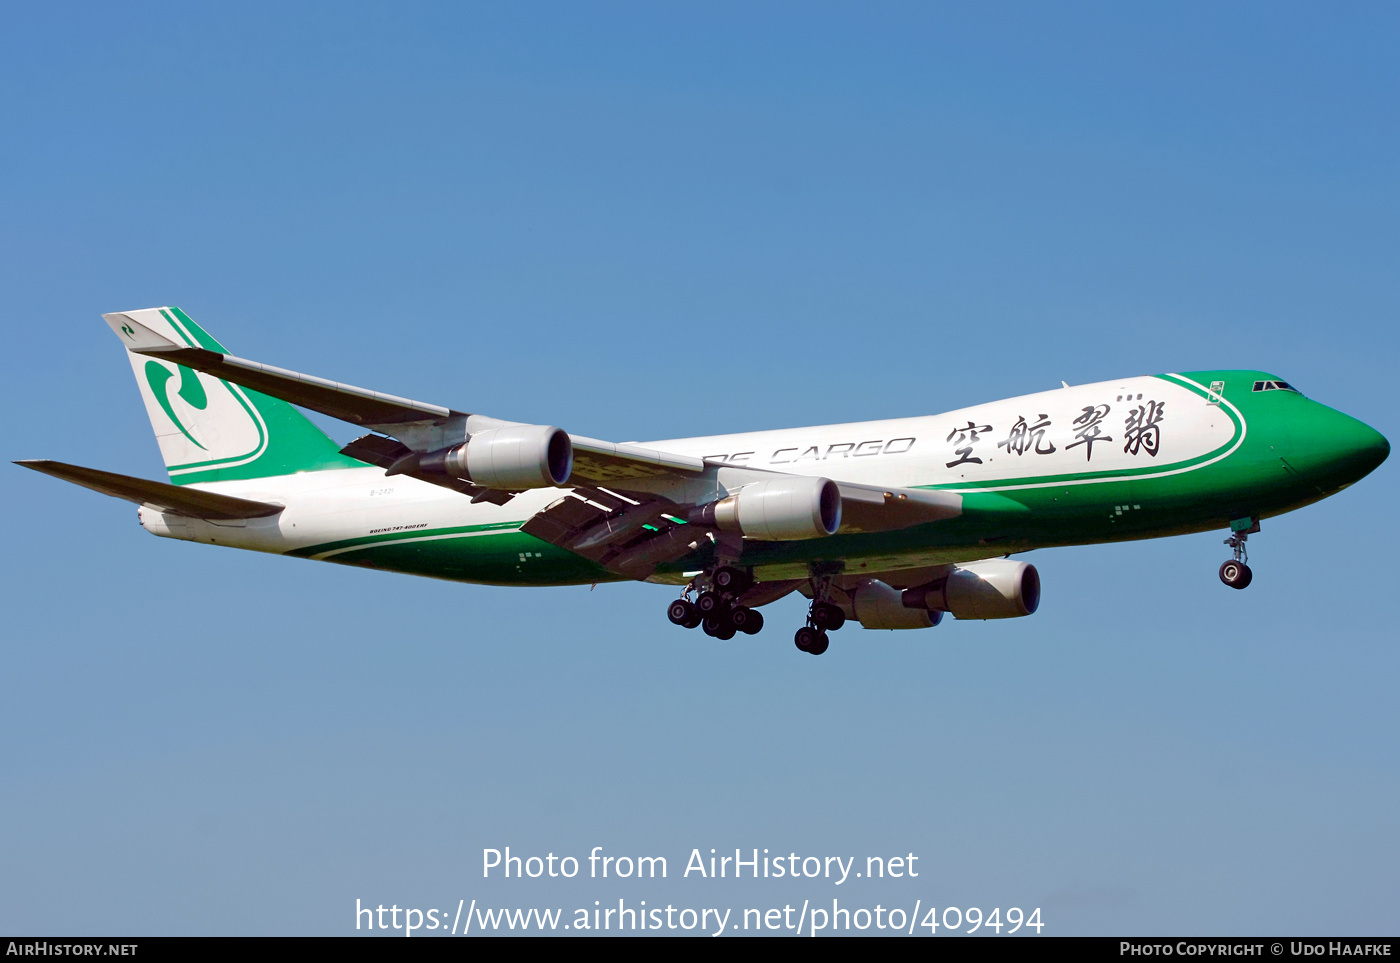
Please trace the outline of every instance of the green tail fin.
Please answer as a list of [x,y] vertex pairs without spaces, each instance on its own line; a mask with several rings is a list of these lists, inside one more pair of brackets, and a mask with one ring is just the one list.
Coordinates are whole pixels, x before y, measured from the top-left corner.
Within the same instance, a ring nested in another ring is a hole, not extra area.
[[[338,468],[364,468],[364,463],[340,453],[339,446],[291,404],[173,363],[127,352],[171,479],[176,484],[248,479]],[[176,307],[163,307],[103,316],[119,335],[124,320],[136,321],[175,342],[226,354],[226,349]]]

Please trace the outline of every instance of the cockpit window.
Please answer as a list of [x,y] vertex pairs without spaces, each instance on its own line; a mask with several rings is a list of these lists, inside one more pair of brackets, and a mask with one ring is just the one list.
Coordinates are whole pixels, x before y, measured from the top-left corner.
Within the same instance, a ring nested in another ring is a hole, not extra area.
[[1257,392],[1261,391],[1282,390],[1292,391],[1296,393],[1302,393],[1286,382],[1273,380],[1268,381],[1255,381],[1253,387],[1253,391]]

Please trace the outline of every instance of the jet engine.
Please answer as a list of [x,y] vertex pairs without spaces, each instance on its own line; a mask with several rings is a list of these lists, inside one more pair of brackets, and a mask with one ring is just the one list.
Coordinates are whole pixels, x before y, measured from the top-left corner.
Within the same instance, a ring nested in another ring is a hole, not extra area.
[[692,511],[689,520],[695,523],[709,525],[724,531],[733,531],[757,540],[799,540],[827,536],[835,533],[841,522],[841,498],[838,486],[829,479],[805,476],[784,476],[745,485],[733,494]]
[[568,481],[573,465],[573,447],[567,433],[553,426],[514,425],[475,432],[465,443],[422,455],[415,468],[422,472],[445,474],[487,488],[512,491],[539,488],[560,487]]
[[943,615],[942,611],[905,607],[901,591],[879,580],[867,579],[859,583],[853,591],[849,593],[854,616],[865,629],[915,629],[932,627],[938,624]]
[[981,620],[1020,617],[1036,612],[1040,597],[1040,582],[1037,570],[1029,563],[1007,559],[993,559],[955,565],[947,577],[926,585],[904,590],[902,605],[917,610],[949,611],[957,618]]

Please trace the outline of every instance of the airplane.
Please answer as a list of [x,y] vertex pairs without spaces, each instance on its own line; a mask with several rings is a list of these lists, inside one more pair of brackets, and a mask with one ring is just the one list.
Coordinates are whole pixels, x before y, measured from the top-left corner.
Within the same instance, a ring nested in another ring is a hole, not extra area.
[[[681,588],[667,609],[670,622],[725,640],[763,628],[762,606],[797,591],[810,600],[807,618],[793,636],[798,650],[820,656],[848,620],[868,629],[931,629],[945,616],[978,620],[1028,616],[1038,608],[1042,584],[1033,564],[1013,557],[1036,549],[1225,530],[1232,556],[1219,567],[1221,582],[1238,590],[1251,584],[1245,541],[1266,519],[1332,495],[1372,472],[1389,454],[1389,441],[1362,422],[1314,401],[1271,373],[1247,370],[1194,371],[1070,386],[930,416],[638,443],[615,443],[367,390],[235,357],[177,307],[104,314],[125,347],[170,477],[169,484],[43,459],[15,463],[136,504],[141,526],[159,536],[464,582],[546,586],[642,580]],[[298,406],[349,422],[368,432],[341,448],[298,410]]]

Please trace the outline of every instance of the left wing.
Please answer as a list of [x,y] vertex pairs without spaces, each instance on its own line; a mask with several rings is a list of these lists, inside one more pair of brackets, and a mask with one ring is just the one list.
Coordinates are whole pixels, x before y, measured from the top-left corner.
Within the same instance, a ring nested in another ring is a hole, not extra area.
[[[140,322],[138,312],[106,314],[102,316],[133,353],[164,359],[398,439],[407,452],[427,452],[467,441],[476,432],[522,424],[404,398],[308,375],[213,351],[177,344]],[[703,459],[572,435],[573,473],[583,480],[601,482],[703,473],[705,466]],[[361,459],[359,452],[381,452],[380,458],[361,458],[382,467],[383,444],[363,438],[351,443],[345,454]]]
[[[962,512],[962,496],[944,492],[889,488],[821,479],[784,482],[800,476],[706,461],[698,457],[563,433],[552,427],[526,425],[382,393],[175,342],[142,323],[139,311],[103,315],[106,321],[133,353],[163,359],[375,431],[351,442],[342,453],[395,474],[405,474],[483,500],[504,504],[522,489],[545,487],[568,488],[572,491],[526,521],[522,530],[631,577],[646,577],[658,565],[695,551],[718,528],[743,537],[789,539],[809,536],[764,523],[762,532],[741,531],[744,511],[767,517],[761,504],[789,506],[801,497],[786,489],[834,484],[841,532],[882,532],[954,517]],[[719,521],[702,509],[730,502],[749,485],[757,485],[752,494],[739,496],[746,508],[731,510]],[[812,536],[836,532],[835,521]]]

